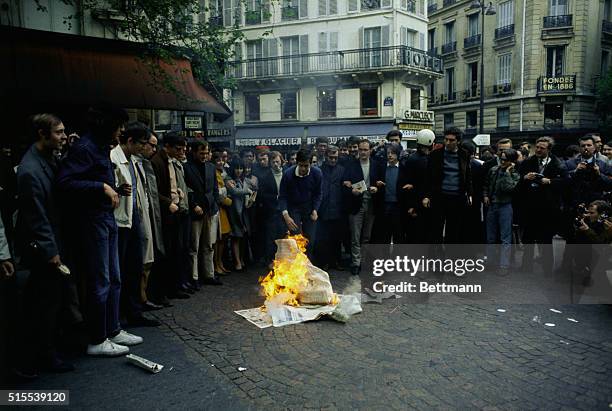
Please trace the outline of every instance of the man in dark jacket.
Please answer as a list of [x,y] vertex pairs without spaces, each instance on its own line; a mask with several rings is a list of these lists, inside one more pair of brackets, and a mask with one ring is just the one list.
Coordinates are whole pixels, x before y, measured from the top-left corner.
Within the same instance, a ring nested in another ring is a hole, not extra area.
[[400,167],[399,159],[402,149],[398,143],[389,143],[386,148],[387,155],[385,163],[378,163],[378,168],[377,172],[378,178],[377,185],[379,188],[374,198],[375,221],[373,238],[375,243],[380,244],[390,244],[392,240],[394,244],[399,244],[404,242],[404,210],[399,206],[407,204],[402,198],[405,194],[403,188],[405,179],[404,172],[404,167]]
[[464,217],[472,201],[472,178],[469,154],[458,146],[462,133],[456,126],[445,131],[443,148],[432,151],[429,158],[427,176],[427,193],[422,202],[423,206],[432,210],[432,234],[431,243],[436,244],[446,243],[455,244],[464,242]]
[[197,141],[192,146],[193,158],[185,164],[185,181],[189,189],[189,207],[192,218],[191,229],[191,240],[190,249],[192,278],[195,283],[199,281],[203,284],[218,285],[223,283],[214,277],[213,246],[216,241],[218,226],[218,199],[219,195],[215,167],[212,163],[206,161],[210,148],[206,141]]
[[17,246],[23,262],[30,270],[25,296],[25,322],[28,324],[24,340],[26,344],[25,350],[33,363],[26,366],[30,369],[36,363],[54,372],[69,372],[75,368],[61,359],[56,350],[56,338],[59,327],[60,311],[68,277],[61,270],[64,266],[62,260],[62,247],[60,235],[58,203],[55,198],[54,183],[58,166],[53,153],[60,148],[62,139],[66,137],[64,131],[64,126],[60,119],[50,114],[39,114],[33,117],[33,127],[35,142],[26,153],[18,169],[18,200],[19,210],[17,226],[18,234]]
[[72,145],[62,163],[57,179],[58,191],[63,197],[67,214],[72,228],[71,239],[76,258],[78,272],[86,277],[87,322],[90,334],[90,344],[87,350],[88,355],[117,356],[129,352],[128,346],[142,343],[143,339],[122,330],[119,321],[119,307],[121,287],[118,253],[118,231],[113,211],[119,205],[119,197],[115,187],[114,174],[110,159],[110,145],[115,144],[128,119],[127,113],[121,109],[105,106],[89,110],[90,133],[82,137]]
[[521,177],[518,187],[518,193],[523,199],[523,203],[525,207],[523,243],[532,245],[525,248],[525,253],[523,259],[523,269],[528,270],[532,269],[534,250],[533,244],[543,244],[543,268],[550,273],[553,264],[551,243],[553,236],[558,225],[561,207],[561,193],[563,184],[567,177],[567,172],[565,166],[552,152],[554,141],[551,137],[541,137],[536,140],[535,155],[523,161],[519,169]]
[[340,260],[341,254],[340,245],[342,238],[342,226],[344,213],[343,206],[343,191],[347,189],[342,185],[345,170],[344,167],[338,164],[339,150],[337,146],[331,145],[327,147],[326,157],[328,157],[321,167],[322,175],[322,197],[319,216],[319,226],[317,231],[316,252],[317,262],[322,268],[326,269],[329,267],[339,269],[343,269],[340,265]]

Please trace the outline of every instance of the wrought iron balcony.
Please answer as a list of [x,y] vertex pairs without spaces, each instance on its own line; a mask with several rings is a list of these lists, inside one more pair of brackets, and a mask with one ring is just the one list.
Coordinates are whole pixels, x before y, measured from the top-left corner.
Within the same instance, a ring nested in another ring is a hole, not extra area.
[[538,95],[559,94],[574,94],[576,91],[576,75],[574,74],[572,75],[564,75],[552,77],[542,76],[538,78],[537,91]]
[[480,94],[480,88],[476,86],[472,86],[472,87],[468,89],[463,92],[463,100],[465,101],[474,99],[479,98]]
[[472,35],[472,36],[464,38],[464,48],[466,49],[468,48],[480,46],[481,42],[481,34]]
[[515,28],[514,24],[513,24],[498,28],[495,29],[495,38],[496,40],[514,35],[514,32]]
[[456,3],[456,0],[443,0],[443,7],[451,6],[452,5]]
[[385,47],[316,53],[253,59],[231,62],[226,76],[238,79],[257,79],[271,77],[291,76],[322,73],[342,73],[361,72],[369,70],[393,69],[412,70],[433,74],[439,77],[443,74],[443,59],[430,55],[424,51],[404,46],[395,46],[393,47]]
[[262,20],[262,11],[260,10],[247,10],[245,13],[245,24],[248,25],[252,25],[261,24]]
[[514,87],[513,83],[501,83],[493,86],[492,86],[491,90],[491,94],[495,96],[503,95],[506,94],[510,94],[514,92]]
[[428,54],[430,54],[432,56],[438,56],[438,47],[432,47],[428,49]]
[[453,93],[443,94],[441,95],[439,100],[439,104],[451,104],[457,102],[457,93],[455,92],[451,92]]
[[438,10],[438,6],[436,2],[428,4],[428,9],[427,7],[428,13],[429,14],[431,14],[437,11]]
[[297,6],[285,6],[287,7],[282,7],[281,16],[281,20],[284,21],[288,21],[295,20],[299,19],[299,10]]
[[573,15],[557,15],[555,16],[545,16],[543,19],[543,26],[545,29],[558,28],[571,27],[573,20]]
[[602,32],[608,34],[612,34],[612,21],[604,20],[602,22]]
[[456,51],[456,42],[452,42],[444,44],[443,44],[441,48],[442,52],[442,55],[454,52]]

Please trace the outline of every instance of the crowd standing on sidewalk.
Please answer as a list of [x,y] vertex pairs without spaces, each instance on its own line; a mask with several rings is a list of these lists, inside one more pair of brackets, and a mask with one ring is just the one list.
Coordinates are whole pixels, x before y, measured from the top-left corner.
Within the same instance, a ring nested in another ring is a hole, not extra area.
[[[248,267],[270,269],[275,253],[275,240],[299,232],[309,239],[308,256],[323,269],[347,270],[359,275],[362,244],[408,244],[475,243],[501,244],[498,270],[504,276],[510,268],[509,246],[521,242],[525,248],[524,266],[533,264],[533,244],[550,244],[556,234],[570,243],[610,243],[612,236],[610,193],[612,186],[612,142],[603,145],[601,135],[587,134],[566,151],[566,159],[553,154],[555,141],[546,135],[517,145],[507,138],[479,153],[458,128],[446,129],[440,145],[431,129],[419,130],[413,150],[402,147],[400,131],[391,130],[382,144],[354,137],[331,146],[327,137],[319,137],[314,146],[283,153],[265,147],[233,153],[224,148],[217,149],[202,139],[190,141],[175,131],[159,136],[142,123],[129,121],[125,111],[107,105],[90,109],[87,130],[68,139],[62,119],[48,113],[32,116],[32,144],[15,167],[2,167],[0,238],[0,369],[20,378],[35,378],[40,371],[67,372],[75,368],[60,354],[70,347],[94,356],[118,356],[129,352],[129,347],[143,343],[143,338],[125,329],[161,324],[143,313],[168,307],[208,286],[223,286],[222,276],[239,275]],[[562,264],[571,267],[580,258],[567,251]],[[28,272],[25,287],[17,287],[17,270]],[[551,258],[544,251],[542,266],[552,270]]]

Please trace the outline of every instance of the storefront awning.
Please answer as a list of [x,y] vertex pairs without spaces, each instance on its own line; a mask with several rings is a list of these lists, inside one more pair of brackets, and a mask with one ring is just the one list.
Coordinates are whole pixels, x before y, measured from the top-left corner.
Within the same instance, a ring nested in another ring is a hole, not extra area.
[[347,139],[351,136],[356,136],[362,138],[367,138],[372,141],[377,141],[385,138],[386,134],[393,128],[393,122],[388,122],[366,123],[361,122],[349,123],[340,123],[318,124],[306,126],[273,125],[267,126],[263,125],[243,126],[236,127],[236,139],[235,144],[238,146],[248,146],[267,145],[271,146],[282,145],[301,145],[301,138],[305,136],[308,144],[314,144],[316,137],[325,136],[329,138],[332,144],[340,140]]
[[[229,110],[206,91],[193,77],[189,59],[175,59],[172,64],[143,59],[144,46],[138,43],[7,27],[0,27],[0,96],[14,104],[33,102],[79,105],[86,105],[108,102],[128,108],[139,108],[196,111],[230,115]],[[150,64],[159,64],[160,69],[168,75],[178,93],[173,92],[157,78],[151,74]]]

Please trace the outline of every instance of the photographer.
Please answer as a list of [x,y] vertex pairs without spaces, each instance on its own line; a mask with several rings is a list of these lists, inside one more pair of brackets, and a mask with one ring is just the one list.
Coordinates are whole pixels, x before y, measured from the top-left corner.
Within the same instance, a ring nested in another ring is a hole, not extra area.
[[591,203],[582,218],[577,220],[576,225],[576,238],[579,243],[585,244],[608,244],[612,243],[612,221],[611,214],[612,208],[608,202],[601,200],[596,200]]

